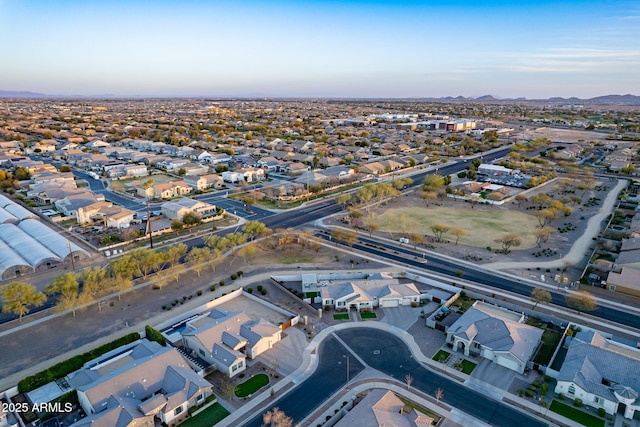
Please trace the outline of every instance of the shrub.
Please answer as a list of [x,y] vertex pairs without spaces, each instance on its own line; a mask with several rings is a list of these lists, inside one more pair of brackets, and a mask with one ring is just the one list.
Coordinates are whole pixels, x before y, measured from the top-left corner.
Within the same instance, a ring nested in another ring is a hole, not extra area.
[[[262,285],[258,285],[257,287],[258,291],[260,291],[261,292],[263,288],[263,286]],[[294,294],[295,292],[297,295],[297,291],[294,290]]]
[[546,396],[548,392],[548,385],[547,383],[543,383],[541,386],[541,390],[540,394],[543,396]]
[[154,341],[158,343],[163,346],[163,347],[167,345],[165,337],[158,331],[150,326],[151,325],[146,325],[145,328],[145,332],[146,338],[150,340],[150,341]]
[[583,405],[583,401],[581,399],[577,398],[575,399],[574,400],[573,405],[577,407],[582,407]]
[[247,291],[250,295],[251,294],[253,293],[253,288],[248,288]]
[[238,277],[242,277],[243,276],[243,272],[242,270],[238,270],[240,271],[236,271],[238,272],[236,273]]
[[606,416],[606,412],[604,408],[600,407],[602,408],[598,408],[598,414],[600,417],[604,417]]
[[209,289],[211,292],[215,291],[216,287],[216,285],[211,285]]
[[564,393],[559,393],[558,397],[560,400],[564,400],[565,398],[565,397]]
[[261,292],[262,295],[266,295],[267,294],[267,290],[263,288],[260,292]]
[[524,391],[525,396],[530,398],[533,397],[534,393],[532,390],[528,389]]
[[202,290],[198,290],[196,294],[198,295],[196,296],[200,296],[204,293],[203,292]]
[[544,375],[544,379],[543,377],[545,383],[550,383],[551,381],[551,377],[548,375]]
[[230,279],[232,280],[236,280],[237,278],[237,274],[234,273],[230,275]]
[[222,279],[219,283],[220,286],[225,286],[225,281],[223,280]]
[[63,377],[81,368],[83,364],[100,356],[112,350],[140,339],[139,333],[131,333],[80,355],[77,355],[69,359],[52,366],[51,367],[32,376],[25,378],[18,383],[18,391],[21,393],[26,393],[50,382]]

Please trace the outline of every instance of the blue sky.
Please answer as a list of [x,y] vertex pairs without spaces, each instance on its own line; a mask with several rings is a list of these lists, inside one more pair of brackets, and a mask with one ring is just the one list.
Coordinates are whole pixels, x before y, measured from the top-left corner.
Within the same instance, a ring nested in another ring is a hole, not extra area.
[[542,98],[556,96],[584,98],[613,93],[640,95],[640,1],[634,0],[616,1],[504,1],[388,1],[374,0],[344,1],[321,0],[309,1],[220,1],[214,0],[152,1],[132,0],[128,1],[0,0],[0,48],[3,59],[0,68],[0,89],[70,95],[211,96],[358,97],[482,96]]

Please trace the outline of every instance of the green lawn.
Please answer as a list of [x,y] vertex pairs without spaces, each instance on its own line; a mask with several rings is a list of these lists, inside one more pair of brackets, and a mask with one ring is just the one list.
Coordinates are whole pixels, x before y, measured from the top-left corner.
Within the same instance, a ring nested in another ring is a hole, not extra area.
[[549,329],[545,329],[542,336],[542,344],[540,348],[536,354],[534,358],[534,362],[543,365],[548,365],[552,358],[553,354],[561,340],[562,336],[560,332]]
[[250,378],[246,381],[236,386],[234,392],[237,397],[245,397],[249,395],[254,393],[269,383],[269,379],[268,375],[260,373]]
[[446,360],[450,355],[450,353],[446,351],[442,350],[440,350],[433,356],[432,360],[438,361],[438,362]]
[[334,320],[350,320],[349,314],[347,313],[341,313],[339,314],[334,314],[333,317]]
[[552,411],[564,416],[578,423],[588,427],[604,427],[605,421],[595,416],[585,412],[577,408],[568,405],[557,400],[553,400],[550,408]]
[[370,312],[361,312],[360,314],[362,319],[376,319],[377,317],[378,316],[374,313]]
[[463,360],[459,363],[462,367],[462,372],[468,375],[474,370],[477,365],[474,363],[470,361],[466,360]]
[[216,403],[211,406],[202,412],[195,416],[188,419],[184,422],[179,425],[182,427],[210,427],[214,425],[226,417],[230,414],[225,408],[218,403]]

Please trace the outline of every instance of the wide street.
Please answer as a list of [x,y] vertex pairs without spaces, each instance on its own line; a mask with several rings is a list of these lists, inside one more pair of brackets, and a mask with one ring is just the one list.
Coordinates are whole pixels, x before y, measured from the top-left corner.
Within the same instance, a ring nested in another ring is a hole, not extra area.
[[[349,355],[350,365],[350,378],[353,379],[364,367],[357,359],[362,359],[368,366],[403,382],[406,375],[414,377],[411,387],[433,396],[439,387],[444,392],[441,401],[466,413],[490,425],[509,427],[516,425],[523,425],[535,427],[548,425],[503,403],[485,396],[423,366],[415,360],[408,347],[401,339],[388,332],[373,328],[359,327],[342,330],[336,333],[339,338],[349,346],[348,350],[333,335],[326,338],[319,347],[318,354],[319,363],[316,371],[297,387],[281,398],[268,405],[279,408],[293,418],[294,425],[320,405],[339,388],[347,385],[345,356]],[[258,415],[243,425],[250,427],[258,427],[262,425],[262,418]]]

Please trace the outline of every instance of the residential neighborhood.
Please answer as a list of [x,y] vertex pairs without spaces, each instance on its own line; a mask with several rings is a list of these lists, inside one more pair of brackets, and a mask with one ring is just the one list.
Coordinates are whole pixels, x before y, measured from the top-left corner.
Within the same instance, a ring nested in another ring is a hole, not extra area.
[[[640,263],[637,155],[636,111],[590,106],[592,121],[569,123],[583,112],[560,104],[420,101],[221,99],[157,99],[149,100],[9,100],[0,117],[0,269],[0,340],[6,341],[0,366],[0,425],[186,425],[198,421],[223,426],[259,426],[272,417],[289,417],[295,425],[502,426],[519,417],[527,425],[640,425],[635,374],[640,338],[640,312],[637,304]],[[614,131],[595,122],[604,115],[622,124]]]

